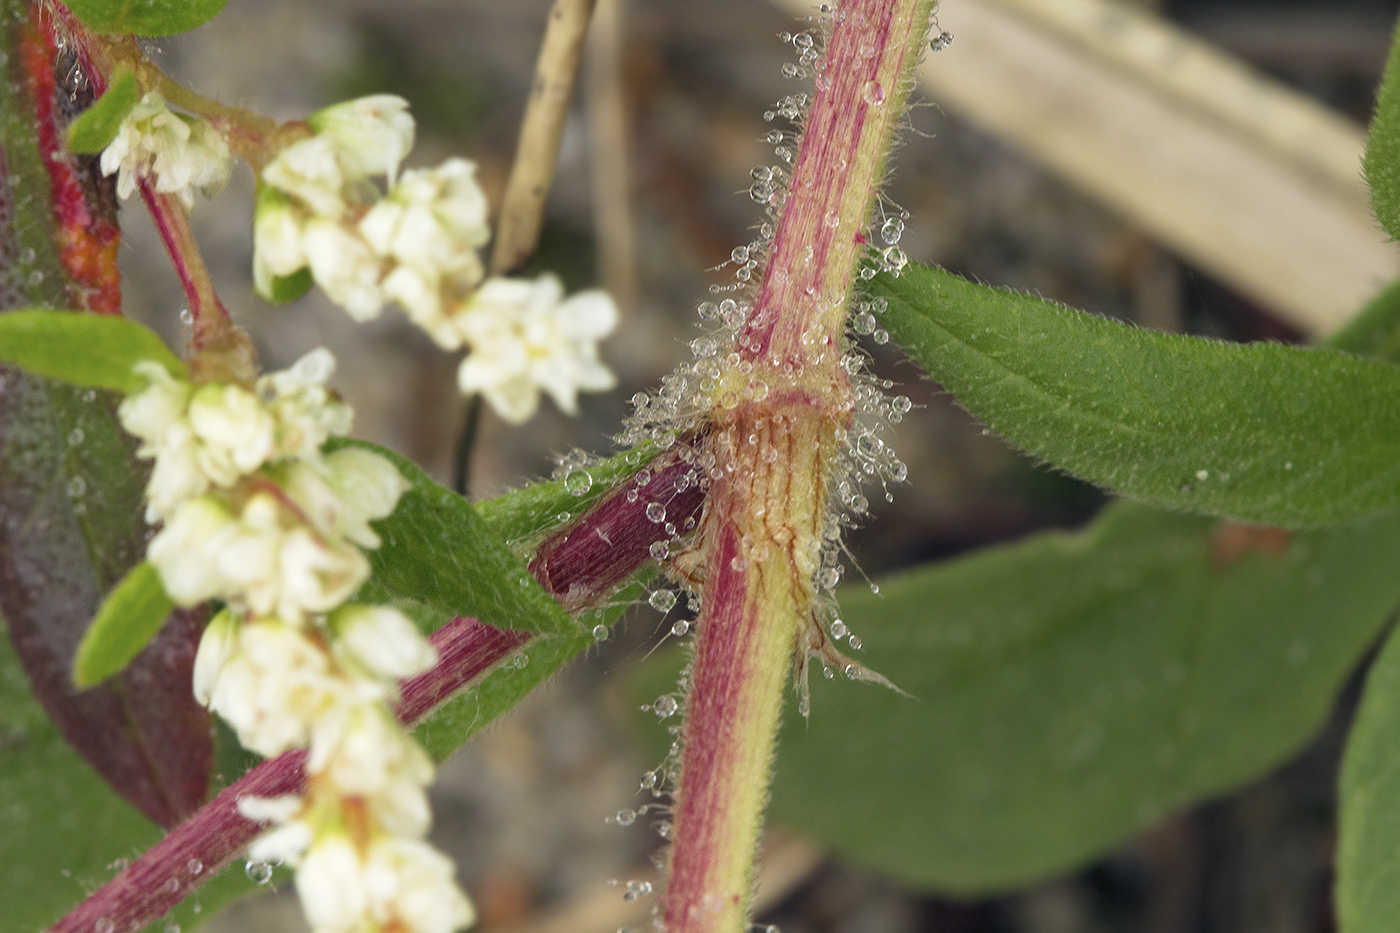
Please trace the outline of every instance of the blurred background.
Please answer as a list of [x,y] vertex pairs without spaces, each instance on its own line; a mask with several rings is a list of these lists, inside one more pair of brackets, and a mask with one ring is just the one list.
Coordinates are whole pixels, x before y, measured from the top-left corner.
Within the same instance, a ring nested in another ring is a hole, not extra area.
[[[954,41],[929,57],[886,192],[887,210],[909,212],[901,245],[910,258],[1151,327],[1238,339],[1304,340],[1333,328],[1400,267],[1366,210],[1359,165],[1360,143],[1396,15],[1394,0],[945,0],[938,24]],[[733,272],[719,267],[762,219],[745,192],[752,166],[775,162],[762,113],[802,87],[780,71],[796,54],[777,34],[796,29],[792,4],[749,0],[601,0],[577,101],[568,123],[536,268],[557,271],[573,289],[601,284],[618,296],[625,322],[602,350],[620,380],[616,392],[584,398],[581,418],[565,418],[547,404],[524,430],[486,418],[469,456],[469,495],[484,498],[552,471],[557,456],[578,448],[606,453],[632,397],[688,357],[698,303]],[[1329,893],[1337,754],[1352,700],[1344,698],[1331,726],[1301,759],[1245,792],[1169,820],[1078,875],[979,903],[951,902],[846,867],[801,840],[801,826],[781,827],[769,844],[760,920],[787,933],[1088,933],[1092,931],[1298,933],[1332,929]],[[618,632],[444,766],[436,788],[434,841],[455,858],[487,931],[604,933],[643,926],[650,899],[624,900],[625,881],[655,877],[649,859],[661,842],[643,820],[624,828],[606,818],[634,802],[639,776],[654,764],[640,749],[627,675],[661,638],[657,616],[641,606]],[[172,73],[209,95],[289,119],[350,96],[389,91],[410,99],[420,130],[410,166],[467,155],[499,206],[549,4],[546,0],[235,0],[213,26],[161,43],[154,53]],[[254,299],[249,272],[252,181],[245,170],[216,202],[197,207],[193,222],[225,301],[255,338],[265,368],[281,368],[315,346],[330,346],[340,363],[333,383],[357,411],[356,434],[407,453],[444,482],[451,481],[467,406],[455,393],[455,363],[393,312],[360,328],[316,296],[276,309]],[[911,479],[853,535],[852,548],[869,576],[1048,528],[1081,525],[1103,501],[1098,492],[1029,463],[983,432],[890,348],[867,344],[876,371],[918,404],[894,437]],[[139,208],[127,208],[124,254],[127,312],[180,340],[180,291]],[[293,897],[265,891],[208,926],[218,933],[304,929]]]

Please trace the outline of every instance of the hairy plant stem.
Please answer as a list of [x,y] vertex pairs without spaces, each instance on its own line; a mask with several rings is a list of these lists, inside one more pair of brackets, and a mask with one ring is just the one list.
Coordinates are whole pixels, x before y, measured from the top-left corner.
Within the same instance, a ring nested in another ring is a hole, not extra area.
[[848,375],[842,364],[846,309],[866,223],[908,84],[929,24],[932,0],[844,0],[830,23],[824,57],[815,67],[816,87],[765,271],[746,320],[735,335],[738,366],[721,378],[713,396],[709,449],[716,457],[700,544],[704,558],[703,609],[691,671],[661,924],[668,933],[741,933],[746,928],[754,859],[768,788],[785,681],[792,667],[794,649],[806,651],[805,633],[817,620],[814,575],[819,566],[829,486],[854,404]]

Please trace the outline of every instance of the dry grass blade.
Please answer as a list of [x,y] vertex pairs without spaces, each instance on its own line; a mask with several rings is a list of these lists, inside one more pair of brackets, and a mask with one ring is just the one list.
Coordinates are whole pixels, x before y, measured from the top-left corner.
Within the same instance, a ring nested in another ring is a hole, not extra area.
[[551,9],[511,173],[508,181],[490,265],[492,274],[501,275],[519,267],[535,251],[541,227],[543,209],[556,165],[560,141],[595,0],[556,0]]

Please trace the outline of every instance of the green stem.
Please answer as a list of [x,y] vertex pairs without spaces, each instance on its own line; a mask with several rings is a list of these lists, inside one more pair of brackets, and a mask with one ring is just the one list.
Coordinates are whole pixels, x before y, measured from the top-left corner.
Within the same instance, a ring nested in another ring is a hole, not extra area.
[[712,395],[708,452],[716,456],[700,543],[704,567],[703,606],[690,680],[662,921],[668,933],[742,933],[747,921],[754,857],[767,795],[783,693],[795,648],[806,651],[808,629],[817,624],[814,577],[819,567],[829,486],[855,401],[841,362],[847,306],[866,223],[909,81],[929,24],[932,0],[845,0],[829,25],[824,59],[816,65],[816,88],[763,277],[746,320],[734,334],[737,365],[720,378]]

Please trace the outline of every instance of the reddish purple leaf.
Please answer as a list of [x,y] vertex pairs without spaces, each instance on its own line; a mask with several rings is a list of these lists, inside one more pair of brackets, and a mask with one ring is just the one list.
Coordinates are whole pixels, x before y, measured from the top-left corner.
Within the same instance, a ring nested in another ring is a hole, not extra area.
[[[134,443],[117,425],[113,397],[45,381],[0,367],[0,613],[41,704],[80,754],[121,794],[154,821],[168,826],[195,809],[205,798],[213,753],[208,714],[193,701],[190,685],[194,651],[204,618],[199,613],[175,612],[170,623],[121,676],[97,688],[77,692],[70,675],[74,649],[104,596],[142,556],[147,537],[141,495],[147,471],[134,457]],[[13,92],[0,99],[0,311],[27,306],[69,307],[107,314],[120,306],[115,260],[116,207],[109,182],[97,176],[95,160],[59,153],[67,121],[92,94],[73,42],[60,54],[35,3],[28,23],[7,23],[2,30]]]

